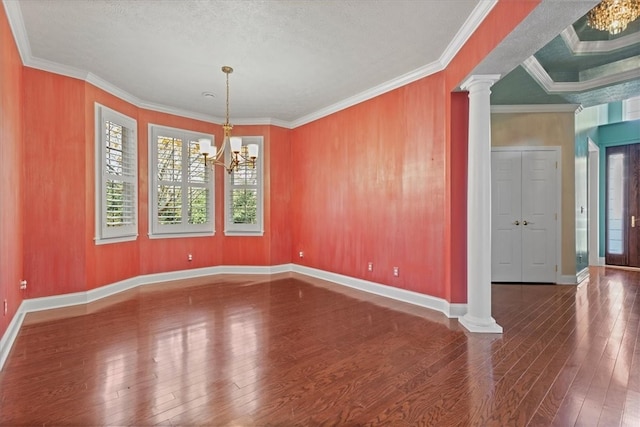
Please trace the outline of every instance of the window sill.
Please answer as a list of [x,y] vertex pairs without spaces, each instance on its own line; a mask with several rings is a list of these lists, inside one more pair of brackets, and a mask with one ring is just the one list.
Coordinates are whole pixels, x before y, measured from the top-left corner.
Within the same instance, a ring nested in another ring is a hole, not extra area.
[[148,236],[149,239],[155,239],[176,238],[186,238],[207,237],[211,237],[215,235],[215,232],[200,232],[198,233],[159,233],[153,234],[149,233]]
[[133,241],[137,240],[138,235],[136,234],[134,235],[117,237],[107,238],[103,238],[95,237],[94,240],[95,245],[102,245],[115,243],[119,243]]
[[235,230],[231,231],[225,230],[224,234],[226,235],[224,236],[237,237],[235,236],[242,237],[261,237],[265,234],[263,230],[257,231],[247,231]]

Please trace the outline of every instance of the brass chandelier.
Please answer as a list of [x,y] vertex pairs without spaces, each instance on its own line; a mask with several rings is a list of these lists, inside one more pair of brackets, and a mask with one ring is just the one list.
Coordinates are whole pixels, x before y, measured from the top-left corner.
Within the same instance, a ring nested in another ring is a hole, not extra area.
[[587,18],[587,22],[590,27],[603,31],[607,31],[613,35],[618,34],[626,29],[628,24],[632,22],[640,16],[640,0],[604,0],[588,12]]
[[[205,138],[198,139],[200,153],[204,156],[205,166],[209,164],[223,166],[229,174],[241,166],[246,165],[255,169],[259,148],[257,144],[250,144],[243,146],[241,137],[235,137],[231,136],[231,131],[233,127],[229,120],[229,74],[233,73],[233,68],[228,66],[223,66],[222,70],[226,75],[226,122],[222,125],[224,132],[224,138],[221,146],[219,150],[212,144],[212,140]],[[224,154],[228,144],[230,151],[230,160],[229,164],[225,164]]]

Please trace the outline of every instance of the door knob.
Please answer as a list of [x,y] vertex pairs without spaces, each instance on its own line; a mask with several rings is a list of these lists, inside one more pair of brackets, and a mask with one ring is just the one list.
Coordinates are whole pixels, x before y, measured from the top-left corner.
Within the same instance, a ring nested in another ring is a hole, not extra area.
[[631,227],[634,228],[635,228],[635,216],[631,216]]
[[517,220],[513,223],[517,226],[520,224],[518,220]]
[[529,224],[528,223],[525,219],[523,222],[524,227],[525,226]]

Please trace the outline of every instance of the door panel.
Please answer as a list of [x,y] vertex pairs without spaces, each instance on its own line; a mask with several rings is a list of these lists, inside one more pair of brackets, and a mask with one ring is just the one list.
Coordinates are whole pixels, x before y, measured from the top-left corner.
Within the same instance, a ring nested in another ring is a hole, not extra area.
[[523,151],[522,168],[522,239],[523,281],[532,282],[555,282],[556,248],[556,161],[556,153],[552,151]]
[[499,151],[492,153],[492,281],[507,281],[518,282],[522,281],[522,255],[520,249],[522,244],[521,225],[521,157],[520,152]]
[[629,191],[629,197],[627,221],[629,226],[628,230],[629,244],[629,266],[640,267],[640,144],[635,144],[630,147],[629,159],[630,159],[628,183]]
[[605,259],[606,264],[615,265],[628,265],[628,252],[627,247],[628,243],[626,226],[628,195],[627,177],[628,173],[628,146],[620,146],[606,148],[606,198],[605,221],[606,226]]
[[492,281],[501,282],[556,282],[556,239],[557,187],[556,152],[548,150],[538,151],[492,151]]

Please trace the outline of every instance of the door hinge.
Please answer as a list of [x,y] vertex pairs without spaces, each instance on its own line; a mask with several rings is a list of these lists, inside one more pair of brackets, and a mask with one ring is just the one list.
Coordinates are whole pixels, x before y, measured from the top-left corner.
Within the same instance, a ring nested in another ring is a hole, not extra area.
[[555,266],[555,272],[559,271],[558,270],[558,266],[556,264]]
[[558,163],[556,160],[555,164],[555,168],[558,169]]

